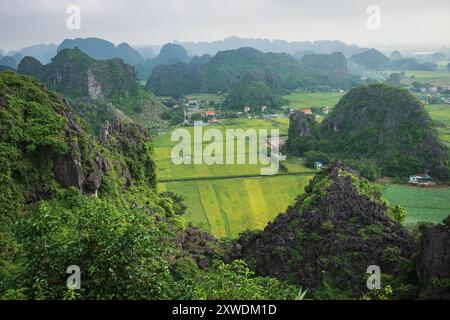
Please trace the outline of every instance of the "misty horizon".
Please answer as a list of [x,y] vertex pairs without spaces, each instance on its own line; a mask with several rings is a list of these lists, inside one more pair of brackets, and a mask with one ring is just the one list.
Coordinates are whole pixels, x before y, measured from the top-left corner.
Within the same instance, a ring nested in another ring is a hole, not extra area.
[[[450,47],[450,21],[446,16],[450,3],[443,0],[433,0],[426,3],[418,1],[364,1],[344,0],[334,4],[321,0],[312,3],[290,0],[253,0],[245,2],[232,0],[225,5],[217,1],[192,0],[188,1],[173,0],[167,1],[122,1],[118,0],[102,1],[62,1],[40,0],[31,2],[23,1],[0,0],[0,30],[1,37],[0,48],[7,52],[38,44],[59,44],[65,39],[96,37],[107,40],[115,44],[126,42],[133,46],[158,46],[172,42],[210,42],[219,41],[234,36],[241,38],[254,39],[282,40],[292,42],[335,40],[364,47],[373,47],[387,50],[404,48],[411,51],[437,51],[442,47]],[[70,15],[66,12],[69,5],[77,5],[81,11],[81,22],[80,29],[70,30],[66,27],[66,21]],[[367,10],[372,4],[380,9],[380,29],[369,29],[366,24],[370,16]]]

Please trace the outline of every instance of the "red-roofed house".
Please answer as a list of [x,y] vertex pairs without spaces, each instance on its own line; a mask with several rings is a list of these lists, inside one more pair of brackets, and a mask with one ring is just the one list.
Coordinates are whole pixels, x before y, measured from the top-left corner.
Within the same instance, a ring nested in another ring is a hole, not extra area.
[[302,110],[303,114],[308,115],[312,115],[313,114],[311,110],[312,109],[306,108],[308,109],[304,109]]

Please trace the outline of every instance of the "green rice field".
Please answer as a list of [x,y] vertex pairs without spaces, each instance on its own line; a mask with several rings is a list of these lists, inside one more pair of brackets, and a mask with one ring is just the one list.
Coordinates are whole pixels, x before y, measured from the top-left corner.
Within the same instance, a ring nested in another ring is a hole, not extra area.
[[334,107],[340,99],[346,93],[334,92],[329,92],[307,93],[296,92],[285,96],[283,98],[289,101],[289,106],[294,109],[298,109],[316,107]]
[[436,223],[441,223],[443,219],[450,215],[450,188],[426,188],[413,186],[392,184],[388,186],[383,193],[383,197],[390,203],[394,205],[400,205],[406,209],[407,213],[405,221],[406,224],[415,223],[421,221],[426,221]]

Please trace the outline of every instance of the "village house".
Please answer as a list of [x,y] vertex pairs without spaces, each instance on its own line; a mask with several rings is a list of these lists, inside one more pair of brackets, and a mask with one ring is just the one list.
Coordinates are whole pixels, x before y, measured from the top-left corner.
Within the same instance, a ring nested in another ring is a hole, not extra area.
[[261,112],[265,112],[267,110],[267,106],[261,106]]
[[321,112],[324,114],[328,114],[330,112],[330,108],[328,107],[323,107],[322,109],[321,107]]
[[313,114],[310,108],[305,108],[307,109],[303,109],[302,112],[304,115],[311,115]]
[[409,178],[409,183],[412,184],[429,185],[433,183],[433,181],[432,177],[427,174],[414,174],[416,175],[411,175]]
[[190,107],[199,107],[201,103],[200,102],[199,100],[191,99],[188,98],[187,101],[187,106]]
[[215,117],[216,114],[215,111],[205,111],[203,114],[204,117]]
[[250,112],[251,108],[248,106],[244,106],[243,111],[245,112],[243,113],[247,113]]
[[323,165],[320,161],[316,161],[315,163],[314,161],[314,168],[318,170],[322,169]]

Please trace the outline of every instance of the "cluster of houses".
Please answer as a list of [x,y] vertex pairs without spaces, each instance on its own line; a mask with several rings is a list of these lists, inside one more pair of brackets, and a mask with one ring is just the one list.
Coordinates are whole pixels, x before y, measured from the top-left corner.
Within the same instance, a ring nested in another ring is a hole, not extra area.
[[[321,117],[325,115],[328,115],[331,110],[331,108],[327,107],[322,107],[318,108],[305,108],[300,110],[304,115],[309,116],[314,116],[315,120],[317,120]],[[294,110],[290,111],[293,112],[293,111]]]
[[450,86],[443,86],[419,87],[419,88],[411,86],[409,89],[414,92],[421,93],[420,98],[420,102],[422,105],[435,104],[450,104]]

